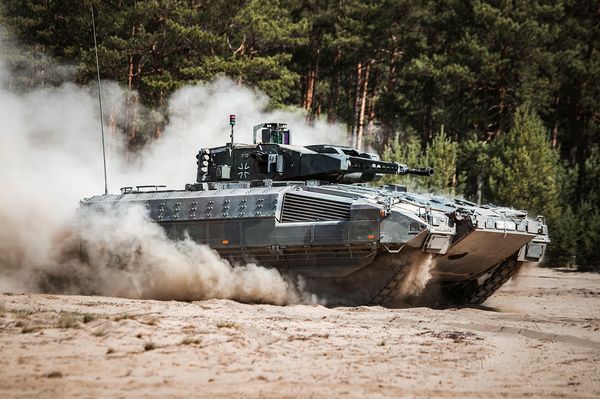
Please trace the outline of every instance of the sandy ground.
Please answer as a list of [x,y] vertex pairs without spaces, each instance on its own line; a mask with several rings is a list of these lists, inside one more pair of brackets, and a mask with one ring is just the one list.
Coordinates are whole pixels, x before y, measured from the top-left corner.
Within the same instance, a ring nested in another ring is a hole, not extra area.
[[0,296],[0,397],[286,397],[570,397],[600,398],[600,275],[532,268],[525,270],[486,303],[486,307],[437,310],[427,308],[385,309],[380,307],[328,308],[321,306],[292,306],[248,305],[225,300],[213,300],[191,303],[94,297],[4,294]]

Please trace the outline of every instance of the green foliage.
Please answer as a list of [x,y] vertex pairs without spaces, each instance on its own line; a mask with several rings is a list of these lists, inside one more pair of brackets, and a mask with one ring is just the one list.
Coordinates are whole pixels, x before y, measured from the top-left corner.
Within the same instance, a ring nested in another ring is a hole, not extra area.
[[[411,167],[424,166],[423,162],[422,147],[419,138],[413,134],[407,134],[402,136],[398,134],[390,144],[386,145],[382,153],[382,159],[386,161],[396,162],[405,164]],[[421,188],[419,183],[422,178],[409,175],[404,176],[398,175],[385,175],[381,180],[381,184],[401,184],[416,190]]]
[[559,154],[551,148],[546,136],[546,130],[538,116],[533,112],[529,106],[525,105],[520,107],[516,112],[512,129],[494,142],[491,149],[491,158],[489,164],[486,198],[495,203],[528,210],[533,213],[543,214],[549,217],[556,217],[559,212]]
[[421,151],[422,145],[418,137],[412,134],[403,139],[398,135],[391,144],[385,147],[382,156],[384,160],[402,163],[410,167],[434,167],[435,174],[429,177],[415,176],[408,175],[404,176],[389,175],[383,178],[382,183],[397,183],[406,185],[413,190],[432,192],[454,196],[458,192],[462,192],[463,177],[457,177],[457,166],[458,143],[449,138],[443,130],[433,138],[431,143],[426,145],[425,150]]
[[531,216],[544,215],[553,239],[549,252],[558,255],[563,259],[568,258],[571,253],[573,237],[571,232],[576,219],[572,210],[565,202],[561,185],[564,181],[565,172],[559,160],[559,153],[551,147],[546,135],[546,131],[541,120],[531,109],[529,105],[523,105],[516,110],[513,126],[509,132],[498,139],[492,144],[487,181],[486,198],[494,203],[511,206],[529,211]]
[[584,270],[593,270],[600,271],[600,260],[598,255],[600,252],[600,209],[597,207],[600,202],[600,152],[597,148],[593,148],[590,157],[586,160],[584,174],[587,185],[585,196],[578,210],[579,226],[579,231],[577,231],[577,249],[576,253],[577,265]]
[[475,132],[468,134],[464,141],[459,144],[458,158],[457,163],[457,169],[462,171],[464,192],[465,197],[481,204],[483,186],[487,171],[487,166],[489,163],[489,145],[487,142],[480,140]]
[[600,212],[598,209],[598,203],[593,203],[589,201],[584,201],[579,208],[579,227],[576,251],[576,264],[581,270],[592,271],[600,271],[600,261],[598,255],[600,248]]
[[464,177],[461,175],[457,175],[457,169],[458,143],[454,141],[442,130],[432,138],[431,143],[427,144],[424,160],[426,164],[434,169],[435,173],[432,177],[424,179],[423,183],[426,190],[447,194],[453,196],[463,191]]
[[560,266],[575,265],[577,261],[577,254],[578,246],[577,241],[579,237],[580,223],[579,217],[573,204],[576,183],[578,172],[577,168],[570,169],[565,165],[560,165],[563,167],[559,171],[559,185],[560,198],[559,215],[553,220],[548,221],[551,225],[552,229],[551,234],[552,244],[548,247],[546,255],[545,263],[550,266]]

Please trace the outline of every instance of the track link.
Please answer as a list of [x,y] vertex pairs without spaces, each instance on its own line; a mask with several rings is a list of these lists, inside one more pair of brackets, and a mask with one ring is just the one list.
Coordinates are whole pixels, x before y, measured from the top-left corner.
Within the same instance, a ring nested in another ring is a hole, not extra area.
[[394,298],[394,294],[398,289],[402,283],[406,273],[404,267],[399,267],[388,281],[383,286],[370,301],[369,304],[373,305],[386,306],[392,302]]
[[496,268],[492,270],[491,274],[481,282],[476,281],[477,287],[469,293],[465,292],[466,294],[463,300],[465,304],[478,305],[483,303],[513,276],[514,276],[521,266],[523,262],[518,262],[514,256],[501,262]]

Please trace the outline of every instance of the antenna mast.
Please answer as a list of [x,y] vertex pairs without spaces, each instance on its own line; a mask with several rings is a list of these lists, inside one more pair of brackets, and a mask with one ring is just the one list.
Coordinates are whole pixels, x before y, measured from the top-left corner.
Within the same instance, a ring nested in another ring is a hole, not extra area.
[[102,96],[101,98],[101,84],[100,79],[99,64],[97,44],[95,24],[95,18],[93,6],[91,4],[92,22],[93,32],[96,64],[97,74],[98,96],[99,101],[100,119],[102,142],[103,165],[104,175],[104,183],[105,195],[108,194],[107,177],[106,161],[105,144],[105,139],[103,123]]
[[230,135],[231,141],[231,145],[233,149],[234,139],[234,126],[236,122],[236,116],[232,114],[230,116],[230,121],[231,131]]

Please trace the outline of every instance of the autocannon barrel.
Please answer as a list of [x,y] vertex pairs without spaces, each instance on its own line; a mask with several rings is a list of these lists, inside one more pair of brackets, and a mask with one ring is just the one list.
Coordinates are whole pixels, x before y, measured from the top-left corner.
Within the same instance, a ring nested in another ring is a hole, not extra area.
[[402,167],[399,169],[399,173],[403,175],[410,174],[424,176],[430,176],[434,175],[434,169],[429,167],[423,168],[414,168]]

